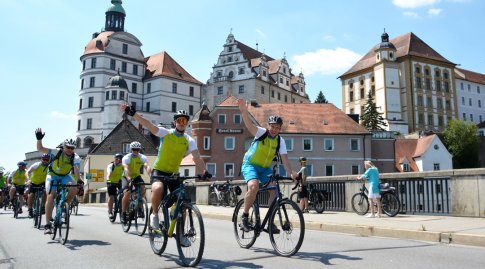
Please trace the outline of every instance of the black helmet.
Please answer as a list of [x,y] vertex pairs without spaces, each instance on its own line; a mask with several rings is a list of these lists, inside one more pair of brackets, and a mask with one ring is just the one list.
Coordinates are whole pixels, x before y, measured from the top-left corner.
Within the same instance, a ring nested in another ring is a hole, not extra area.
[[185,117],[187,120],[187,122],[190,118],[189,113],[188,115],[187,111],[183,110],[179,110],[174,114],[173,119],[175,120],[180,117]]
[[273,115],[268,118],[268,124],[277,124],[282,125],[283,123],[283,119],[280,117],[276,115]]
[[300,157],[299,160],[301,162],[306,162],[307,161],[306,157]]
[[115,159],[122,159],[123,158],[123,154],[119,153],[115,154],[114,158],[115,156]]

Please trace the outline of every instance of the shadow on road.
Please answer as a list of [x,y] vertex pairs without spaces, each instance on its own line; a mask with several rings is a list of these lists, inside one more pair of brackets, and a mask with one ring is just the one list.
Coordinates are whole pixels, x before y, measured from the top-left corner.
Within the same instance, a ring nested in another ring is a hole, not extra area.
[[[246,260],[238,261],[239,260],[223,261],[219,260],[209,259],[202,258],[200,262],[197,266],[197,268],[217,269],[222,268],[263,268],[263,266],[255,264]],[[183,266],[184,265],[180,262],[180,258],[178,255],[170,254],[162,254],[161,257],[164,258],[168,261],[172,261],[176,263],[181,266]]]
[[95,240],[68,240],[65,246],[69,249],[72,250],[77,250],[82,247],[85,246],[90,246],[94,245],[99,246],[104,246],[111,245],[111,243],[105,241]]

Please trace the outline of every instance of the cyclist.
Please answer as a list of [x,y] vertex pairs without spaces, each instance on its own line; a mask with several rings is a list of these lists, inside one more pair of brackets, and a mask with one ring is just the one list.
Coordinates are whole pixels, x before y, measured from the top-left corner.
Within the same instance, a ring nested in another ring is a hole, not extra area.
[[121,187],[121,181],[123,174],[123,167],[122,162],[123,154],[117,153],[114,157],[114,161],[107,165],[107,175],[106,179],[107,185],[107,191],[109,196],[108,201],[108,207],[109,217],[112,218],[113,216],[113,203],[116,195]]
[[24,200],[23,197],[25,189],[25,184],[28,180],[28,176],[26,172],[26,163],[22,161],[21,161],[17,163],[18,169],[9,174],[8,181],[9,182],[10,182],[11,187],[9,193],[10,202],[11,201],[13,201],[13,198],[16,192],[19,193],[20,198],[19,200],[20,202],[18,212],[20,214],[22,214],[22,208]]
[[[382,211],[381,199],[379,181],[379,172],[376,166],[372,162],[367,160],[364,164],[366,171],[362,175],[356,178],[359,180],[367,179],[369,182],[369,186],[368,197],[370,208],[370,214],[365,217],[372,218],[376,217],[380,219]],[[378,210],[377,215],[375,215],[374,203],[377,203]]]
[[[52,230],[51,219],[54,206],[54,200],[57,194],[57,186],[52,186],[52,184],[60,184],[67,185],[76,184],[76,179],[81,181],[80,174],[80,167],[81,159],[74,151],[77,143],[71,139],[67,139],[56,149],[45,148],[42,143],[42,140],[45,135],[39,127],[35,132],[37,143],[37,150],[43,153],[47,153],[51,158],[46,179],[45,187],[46,191],[51,191],[46,200],[45,209],[46,223],[44,227],[44,234],[51,234]],[[78,188],[70,188],[67,197],[67,202],[70,204],[78,192]]]
[[[173,116],[173,120],[172,124],[174,128],[168,129],[153,124],[137,113],[134,107],[125,104],[121,106],[122,111],[131,116],[146,128],[153,134],[160,137],[160,143],[158,156],[153,166],[153,171],[151,180],[152,186],[151,206],[153,211],[150,217],[150,224],[153,229],[159,229],[158,209],[164,194],[165,186],[172,192],[179,187],[179,183],[175,181],[168,181],[162,182],[159,176],[169,176],[177,173],[182,160],[186,155],[191,154],[196,165],[198,171],[203,171],[204,178],[210,178],[213,176],[205,170],[205,161],[201,158],[194,139],[185,132],[188,122],[190,118],[188,114],[185,110],[179,110]],[[187,238],[183,237],[181,244],[184,246],[190,246],[190,242]]]
[[[151,168],[148,164],[148,160],[146,156],[140,153],[142,147],[141,143],[137,141],[133,141],[130,145],[131,153],[125,155],[122,159],[123,172],[124,177],[122,179],[122,187],[124,194],[122,200],[122,212],[123,217],[122,221],[126,223],[128,219],[127,212],[129,206],[130,194],[130,190],[132,186],[132,183],[142,183],[144,182],[141,176],[142,169],[145,169],[148,175],[152,174],[151,173]],[[140,207],[138,210],[139,217],[143,218],[144,216],[143,207]],[[144,185],[140,185],[143,198],[145,195],[145,189]]]
[[298,173],[298,178],[300,181],[298,188],[298,194],[300,201],[300,206],[302,210],[303,213],[309,213],[309,205],[308,200],[309,194],[306,183],[307,173],[306,163],[307,161],[306,157],[300,157],[299,160],[301,167],[300,171]]
[[[249,232],[252,228],[248,218],[248,213],[256,198],[259,188],[260,183],[264,184],[268,182],[268,175],[272,173],[271,164],[275,155],[279,153],[286,171],[288,171],[292,178],[295,179],[297,175],[292,169],[288,159],[286,145],[284,139],[279,135],[283,123],[283,119],[276,115],[268,117],[268,128],[263,128],[253,124],[249,116],[246,103],[244,99],[238,99],[238,105],[241,112],[244,123],[250,134],[256,136],[252,144],[244,156],[241,170],[248,189],[244,199],[244,209],[242,219],[242,227],[245,232]],[[276,190],[270,190],[269,204],[276,198]]]
[[[45,187],[45,182],[48,170],[48,166],[50,161],[50,154],[43,154],[41,157],[41,161],[37,162],[30,166],[27,170],[27,174],[29,175],[30,179],[26,184],[30,186],[30,190],[27,202],[28,206],[28,210],[29,218],[33,218],[33,207],[32,209],[34,197],[37,191],[40,191],[35,187]],[[45,192],[43,189],[43,201],[45,201]],[[44,207],[44,204],[41,205]]]
[[3,205],[4,200],[3,198],[4,194],[5,196],[4,189],[6,186],[7,178],[4,174],[5,170],[3,167],[0,167],[0,207],[4,206]]

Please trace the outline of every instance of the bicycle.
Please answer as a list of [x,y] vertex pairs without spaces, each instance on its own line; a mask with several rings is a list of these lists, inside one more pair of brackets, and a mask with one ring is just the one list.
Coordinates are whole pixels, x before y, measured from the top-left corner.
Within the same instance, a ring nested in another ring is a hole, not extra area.
[[209,194],[209,204],[218,206],[224,204],[231,207],[235,206],[238,200],[237,196],[241,194],[241,187],[232,185],[230,183],[233,179],[226,179],[226,183],[218,184],[215,182],[213,182],[210,187],[211,192]]
[[[328,194],[326,190],[317,190],[314,185],[310,184],[311,185],[308,185],[309,190],[308,193],[309,193],[308,198],[308,205],[309,207],[314,209],[318,213],[323,213],[325,209],[325,201],[327,200]],[[299,204],[300,200],[298,193],[300,192],[296,191],[290,195],[290,200],[294,201],[295,203]],[[295,185],[291,190],[295,190],[298,186],[300,182],[298,179]]]
[[39,186],[37,187],[31,187],[31,190],[36,190],[36,193],[34,197],[33,212],[34,227],[38,229],[42,228],[41,227],[42,217],[43,214],[42,210],[44,207],[44,200],[43,198],[44,188],[43,186]]
[[70,220],[69,205],[67,202],[67,198],[68,188],[74,187],[78,187],[78,184],[69,185],[61,184],[57,181],[56,184],[52,184],[49,190],[49,195],[51,192],[53,187],[57,187],[57,193],[55,202],[54,206],[56,211],[55,210],[55,215],[53,220],[51,220],[51,224],[53,228],[53,232],[51,235],[51,239],[55,241],[57,233],[58,232],[61,243],[63,245],[67,242],[70,226]]
[[9,209],[11,208],[9,194],[9,189],[6,185],[3,189],[2,193],[3,197],[3,205],[4,211],[6,211],[8,207]]
[[119,187],[118,190],[118,192],[115,198],[114,197],[113,211],[111,217],[109,214],[109,219],[111,223],[114,223],[116,219],[117,214],[119,213],[120,215],[120,220],[122,220],[122,212],[121,208],[123,195],[123,191],[121,187]]
[[[149,226],[149,239],[152,250],[155,254],[160,255],[163,253],[167,245],[168,238],[175,238],[178,252],[182,263],[186,266],[196,266],[200,261],[204,252],[205,240],[205,233],[202,215],[196,205],[191,203],[190,199],[187,199],[185,195],[185,189],[189,179],[200,179],[202,176],[188,177],[181,176],[178,174],[174,174],[170,176],[161,176],[156,178],[162,179],[162,182],[172,180],[178,181],[180,184],[177,189],[167,194],[167,188],[164,188],[164,198],[160,204],[158,213],[159,219],[160,229],[154,229]],[[187,240],[191,244],[183,246],[181,240]],[[172,206],[170,214],[168,209]]]
[[[250,248],[263,231],[269,233],[270,241],[274,249],[279,255],[288,257],[293,255],[298,251],[302,244],[305,232],[305,224],[302,211],[299,206],[294,201],[284,198],[280,188],[279,181],[288,179],[293,180],[289,177],[283,177],[277,174],[278,168],[277,162],[273,167],[273,172],[269,176],[269,181],[264,185],[260,189],[250,210],[248,219],[251,224],[252,228],[249,232],[245,232],[242,228],[242,220],[241,218],[244,205],[244,199],[241,199],[236,206],[233,214],[232,219],[236,240],[240,247],[245,248]],[[270,190],[277,190],[277,195],[270,205],[262,222],[260,216],[260,203],[259,201],[261,193]],[[269,186],[272,181],[276,185]],[[267,223],[269,228],[265,229]],[[286,247],[290,249],[283,249]]]
[[[145,233],[148,225],[149,217],[148,210],[148,206],[145,198],[142,196],[141,185],[150,185],[149,183],[139,182],[133,182],[129,188],[130,195],[130,199],[127,212],[127,219],[126,223],[123,219],[123,213],[121,209],[120,214],[120,218],[122,225],[123,231],[127,233],[130,229],[133,221],[134,222],[135,230],[139,236],[143,236]],[[139,219],[142,219],[141,226],[139,224]]]
[[[385,184],[380,184],[380,187],[382,210],[387,216],[392,217],[396,216],[400,211],[400,207],[401,205],[395,189],[394,187],[390,187],[388,183],[383,183]],[[369,211],[368,190],[366,187],[364,182],[361,187],[359,192],[354,194],[351,201],[353,211],[359,215],[365,215]],[[376,206],[375,204],[372,206]]]
[[20,203],[20,194],[16,191],[13,198],[11,202],[12,202],[13,217],[16,219],[18,219],[19,211],[21,210]]
[[73,199],[70,205],[69,210],[69,214],[75,213],[73,214],[78,215],[79,201],[77,197],[77,194]]

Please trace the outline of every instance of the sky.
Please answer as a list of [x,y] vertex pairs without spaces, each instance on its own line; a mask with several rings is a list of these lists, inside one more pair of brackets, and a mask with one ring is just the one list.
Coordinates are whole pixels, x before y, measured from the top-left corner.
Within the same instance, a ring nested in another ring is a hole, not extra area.
[[[231,30],[237,41],[258,49],[273,58],[286,57],[295,76],[302,71],[306,80],[306,89],[312,103],[320,90],[330,102],[341,108],[341,83],[338,78],[379,42],[384,29],[391,38],[412,32],[450,61],[465,69],[485,74],[485,36],[483,30],[485,23],[485,0],[320,0],[250,0],[238,1],[216,0],[186,0],[172,1],[150,0],[123,0],[123,6],[126,12],[125,30],[136,36],[143,43],[142,50],[145,57],[164,51],[168,52],[179,64],[198,80],[205,83],[209,78],[227,37]],[[0,120],[3,127],[0,133],[0,165],[10,171],[16,168],[16,163],[25,159],[25,153],[37,150],[34,129],[41,127],[46,133],[43,144],[52,149],[66,138],[74,138],[77,125],[76,115],[79,96],[81,63],[80,58],[93,33],[101,31],[105,21],[105,10],[112,5],[109,0],[87,0],[77,1],[55,0],[0,0],[0,26],[1,31],[0,54]]]

